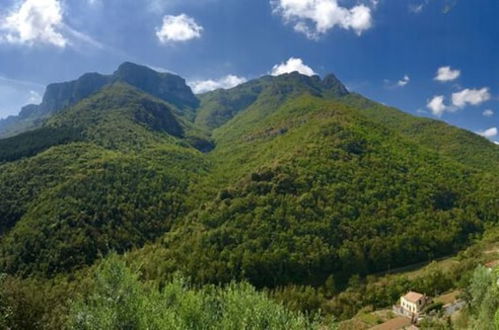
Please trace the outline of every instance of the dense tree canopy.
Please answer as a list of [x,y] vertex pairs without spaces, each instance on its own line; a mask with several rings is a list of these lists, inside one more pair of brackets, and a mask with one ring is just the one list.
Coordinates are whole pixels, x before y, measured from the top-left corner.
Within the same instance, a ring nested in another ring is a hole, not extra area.
[[[118,81],[54,114],[37,130],[0,141],[0,224],[0,270],[7,273],[8,301],[17,301],[8,307],[0,305],[0,322],[5,322],[9,307],[20,324],[25,306],[36,306],[32,315],[48,315],[41,303],[24,303],[38,286],[55,301],[66,292],[78,301],[70,317],[75,327],[90,328],[89,318],[99,320],[99,326],[120,327],[121,320],[141,329],[142,322],[152,322],[145,314],[156,312],[158,300],[172,298],[171,292],[185,293],[187,301],[178,300],[178,310],[167,305],[157,322],[201,322],[210,312],[199,305],[220,304],[220,299],[235,300],[224,307],[232,312],[208,320],[215,326],[241,325],[232,313],[244,302],[255,305],[254,315],[266,309],[276,311],[255,319],[254,329],[270,324],[314,327],[301,315],[291,314],[246,285],[231,284],[227,288],[193,289],[172,278],[178,271],[198,285],[218,285],[240,281],[271,292],[273,298],[304,311],[324,309],[345,318],[363,306],[347,303],[363,291],[369,293],[364,302],[375,305],[373,296],[385,305],[410,284],[402,278],[383,292],[369,283],[362,285],[365,276],[455,253],[499,220],[499,181],[496,174],[499,148],[481,137],[435,121],[412,117],[350,93],[336,78],[305,77],[296,73],[277,77],[265,77],[230,90],[201,95],[200,105],[177,78],[182,95],[170,102],[156,85],[140,86],[140,82],[151,83],[149,79]],[[116,260],[103,267],[95,280],[104,286],[92,290],[73,285],[90,267],[111,251],[122,253],[130,250],[142,264],[141,280],[149,280],[159,286],[152,289]],[[130,302],[108,306],[105,286],[113,284],[130,293]],[[447,289],[456,278],[436,272],[416,286]],[[65,321],[51,316],[48,329]],[[67,301],[58,305],[66,313]]]

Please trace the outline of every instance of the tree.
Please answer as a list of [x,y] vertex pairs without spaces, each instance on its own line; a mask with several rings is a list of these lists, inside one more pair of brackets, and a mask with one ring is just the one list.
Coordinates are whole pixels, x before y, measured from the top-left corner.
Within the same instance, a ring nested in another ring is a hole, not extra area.
[[8,322],[10,314],[10,308],[7,302],[7,300],[4,291],[4,283],[6,275],[4,274],[0,274],[0,327],[1,329],[8,328]]
[[491,270],[483,266],[479,266],[475,271],[472,277],[471,282],[468,288],[468,292],[470,299],[472,317],[470,326],[477,329],[492,330],[497,329],[499,310],[499,290],[498,286],[499,274],[499,269]]
[[212,286],[196,289],[190,287],[184,279],[178,276],[160,288],[139,281],[139,273],[131,270],[118,256],[112,255],[97,268],[94,277],[94,288],[90,294],[74,302],[71,309],[68,327],[74,329],[241,329],[333,329],[335,324],[321,324],[317,316],[310,318],[298,312],[292,312],[276,302],[271,300],[263,293],[258,292],[248,283],[237,284],[233,283],[223,288]]

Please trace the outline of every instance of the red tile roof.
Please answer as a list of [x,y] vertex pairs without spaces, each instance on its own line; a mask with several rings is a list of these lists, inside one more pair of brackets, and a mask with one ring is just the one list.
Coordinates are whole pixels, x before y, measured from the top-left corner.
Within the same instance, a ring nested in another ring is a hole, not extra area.
[[416,292],[410,291],[412,292],[408,292],[404,297],[408,301],[416,303],[417,302],[425,296],[421,294]]

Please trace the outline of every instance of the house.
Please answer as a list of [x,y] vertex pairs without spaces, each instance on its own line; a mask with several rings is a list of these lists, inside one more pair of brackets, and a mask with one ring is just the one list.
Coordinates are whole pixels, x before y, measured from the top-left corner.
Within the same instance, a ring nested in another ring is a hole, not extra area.
[[427,296],[416,292],[410,291],[405,295],[400,298],[400,309],[403,314],[410,317],[418,317],[422,310],[425,306],[429,300]]

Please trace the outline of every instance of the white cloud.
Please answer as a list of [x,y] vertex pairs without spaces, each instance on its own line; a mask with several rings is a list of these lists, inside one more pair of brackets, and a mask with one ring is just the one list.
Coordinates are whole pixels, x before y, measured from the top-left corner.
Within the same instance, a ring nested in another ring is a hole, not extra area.
[[304,64],[303,60],[299,58],[294,58],[292,57],[286,61],[280,64],[276,65],[272,68],[271,75],[276,76],[288,73],[297,72],[304,75],[311,76],[316,75],[313,69],[305,64]]
[[[441,95],[433,97],[427,104],[427,108],[436,116],[442,116],[446,112],[454,112],[469,105],[479,105],[486,101],[490,100],[491,96],[488,88],[484,88],[480,89],[465,89],[461,91],[452,94],[452,105],[445,105],[445,96]],[[483,116],[487,116],[490,112],[485,111]]]
[[427,104],[427,108],[431,110],[432,113],[436,116],[441,116],[447,111],[451,110],[451,108],[445,105],[445,97],[441,95],[437,96],[434,96]]
[[487,138],[491,138],[497,136],[498,132],[498,130],[495,126],[484,131],[478,132],[478,134],[482,136]]
[[482,112],[483,116],[488,117],[492,117],[494,115],[494,111],[489,109],[486,110]]
[[407,75],[405,75],[402,79],[397,82],[397,86],[402,87],[406,86],[410,81],[410,77]]
[[5,17],[0,18],[0,41],[17,44],[21,44],[32,45],[40,43],[53,45],[62,48],[66,46],[67,41],[60,31],[63,26],[63,15],[61,4],[58,0],[25,0],[19,7],[12,11]]
[[177,16],[167,15],[163,17],[163,22],[162,26],[156,29],[156,35],[161,43],[175,42],[179,42],[186,41],[193,39],[200,38],[203,30],[203,27],[197,24],[195,20],[185,14],[181,14]]
[[[41,98],[40,95],[44,92],[45,86],[34,82],[32,82],[4,77],[0,75],[0,119],[10,115],[18,114],[21,107],[29,103],[39,103]],[[37,97],[40,97],[38,100]]]
[[293,24],[295,30],[306,35],[309,39],[316,39],[336,26],[344,29],[350,29],[354,31],[359,35],[372,27],[372,18],[371,9],[363,4],[357,5],[349,9],[338,4],[338,0],[271,0],[272,9],[275,14],[281,15],[286,23]]
[[408,8],[410,12],[416,14],[420,14],[425,8],[429,3],[429,0],[418,0],[416,1],[412,1]]
[[423,3],[422,3],[418,5],[414,4],[409,5],[409,11],[413,13],[418,14],[422,12],[424,8],[425,4]]
[[488,88],[483,88],[481,89],[465,89],[459,92],[452,94],[452,103],[457,107],[462,108],[468,105],[479,105],[486,101],[490,100],[491,96]]
[[457,69],[453,69],[449,66],[443,66],[445,67],[440,67],[437,72],[436,76],[434,79],[441,82],[445,82],[452,81],[456,79],[460,76],[461,72],[461,71]]
[[247,81],[247,79],[243,77],[239,77],[234,75],[228,75],[217,80],[212,80],[212,79],[201,81],[194,81],[189,84],[193,90],[194,93],[198,94],[222,88],[223,89],[227,89],[232,88],[243,83]]
[[42,98],[42,96],[37,91],[31,90],[29,91],[28,104],[37,104],[41,102]]

